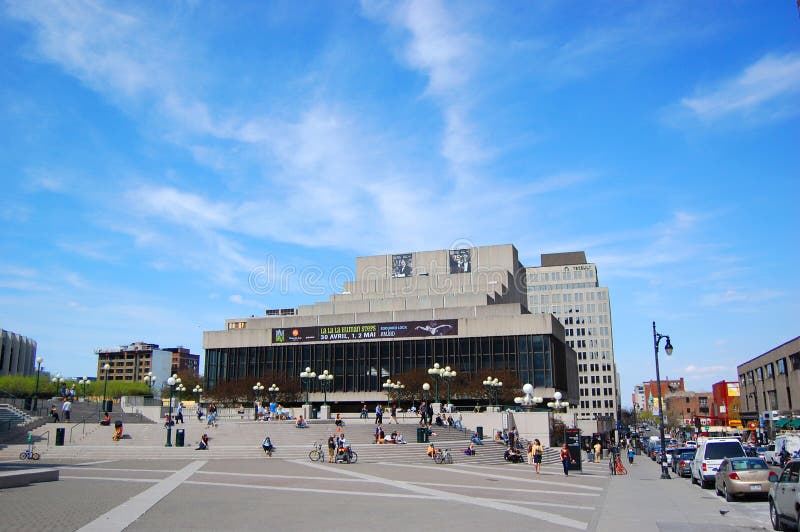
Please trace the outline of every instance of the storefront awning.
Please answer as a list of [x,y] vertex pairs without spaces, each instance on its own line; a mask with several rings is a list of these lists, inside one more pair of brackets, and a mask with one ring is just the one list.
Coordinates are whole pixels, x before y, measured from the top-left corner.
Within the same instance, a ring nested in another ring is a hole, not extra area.
[[792,419],[780,419],[774,422],[774,424],[775,428],[779,428],[780,429],[784,428],[791,423]]
[[799,429],[800,429],[800,418],[792,420],[789,424],[788,422],[787,426],[788,428]]

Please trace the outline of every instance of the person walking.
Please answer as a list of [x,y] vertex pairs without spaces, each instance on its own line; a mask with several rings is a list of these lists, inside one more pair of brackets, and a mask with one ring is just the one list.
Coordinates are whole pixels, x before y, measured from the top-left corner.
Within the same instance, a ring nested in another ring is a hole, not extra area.
[[365,420],[368,419],[368,411],[366,403],[363,403],[361,409],[360,418]]
[[597,441],[594,445],[594,463],[600,463],[602,451],[602,447],[599,441]]
[[379,425],[383,423],[382,422],[383,411],[381,406],[380,403],[376,405],[375,412],[376,418],[374,423]]
[[543,447],[539,439],[534,439],[532,447],[533,462],[536,474],[540,474],[541,464],[543,456]]
[[181,402],[178,407],[177,410],[176,418],[176,423],[179,422],[182,424],[184,423],[183,412],[183,403]]
[[72,402],[68,399],[70,398],[66,398],[62,404],[62,412],[64,416],[65,421],[68,422],[70,421],[70,417]]
[[393,421],[395,424],[399,424],[396,416],[397,414],[397,405],[396,403],[391,406],[390,413],[390,425]]
[[566,443],[564,443],[560,451],[560,457],[563,467],[565,476],[569,476],[569,471],[570,463],[575,461],[571,459],[570,452]]
[[50,411],[49,415],[53,418],[53,422],[58,423],[59,421],[59,415],[55,405],[51,405]]

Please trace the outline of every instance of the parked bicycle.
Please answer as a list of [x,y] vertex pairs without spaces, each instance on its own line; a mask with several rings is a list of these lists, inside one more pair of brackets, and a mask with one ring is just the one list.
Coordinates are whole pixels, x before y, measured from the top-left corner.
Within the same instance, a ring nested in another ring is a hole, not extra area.
[[453,464],[453,459],[449,449],[441,449],[437,450],[434,456],[434,461],[438,464],[446,463],[447,464]]
[[612,453],[609,462],[609,466],[611,475],[626,475],[627,471],[622,462],[620,458],[620,454],[616,453]]
[[316,442],[313,444],[313,448],[311,452],[309,452],[309,458],[312,462],[321,461],[324,459],[322,450],[322,446],[320,442]]

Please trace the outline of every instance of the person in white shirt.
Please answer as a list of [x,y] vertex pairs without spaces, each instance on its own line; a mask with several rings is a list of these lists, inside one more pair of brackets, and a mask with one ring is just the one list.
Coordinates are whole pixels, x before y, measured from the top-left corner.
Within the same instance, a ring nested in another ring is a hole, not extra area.
[[69,399],[66,399],[62,404],[62,412],[66,421],[69,422],[70,420],[70,415],[72,403]]

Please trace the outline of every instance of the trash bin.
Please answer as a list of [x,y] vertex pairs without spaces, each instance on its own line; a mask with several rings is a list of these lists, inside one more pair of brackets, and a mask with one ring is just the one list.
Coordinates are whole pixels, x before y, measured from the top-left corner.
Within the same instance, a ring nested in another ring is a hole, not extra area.
[[175,446],[178,447],[184,447],[185,439],[185,429],[177,429],[176,431],[175,442]]
[[425,429],[421,427],[417,427],[417,435],[416,442],[419,443],[424,443],[425,441]]
[[104,402],[104,406],[103,411],[111,413],[113,409],[113,400],[107,400]]
[[311,419],[318,419],[319,411],[318,409],[312,409],[311,414]]
[[32,410],[33,398],[31,397],[27,397],[29,398],[25,398],[24,403],[24,409],[29,411]]
[[65,437],[65,428],[56,428],[55,441],[55,445],[58,446],[62,446],[64,445]]
[[483,427],[481,426],[477,426],[476,429],[476,431],[478,439],[483,440]]

